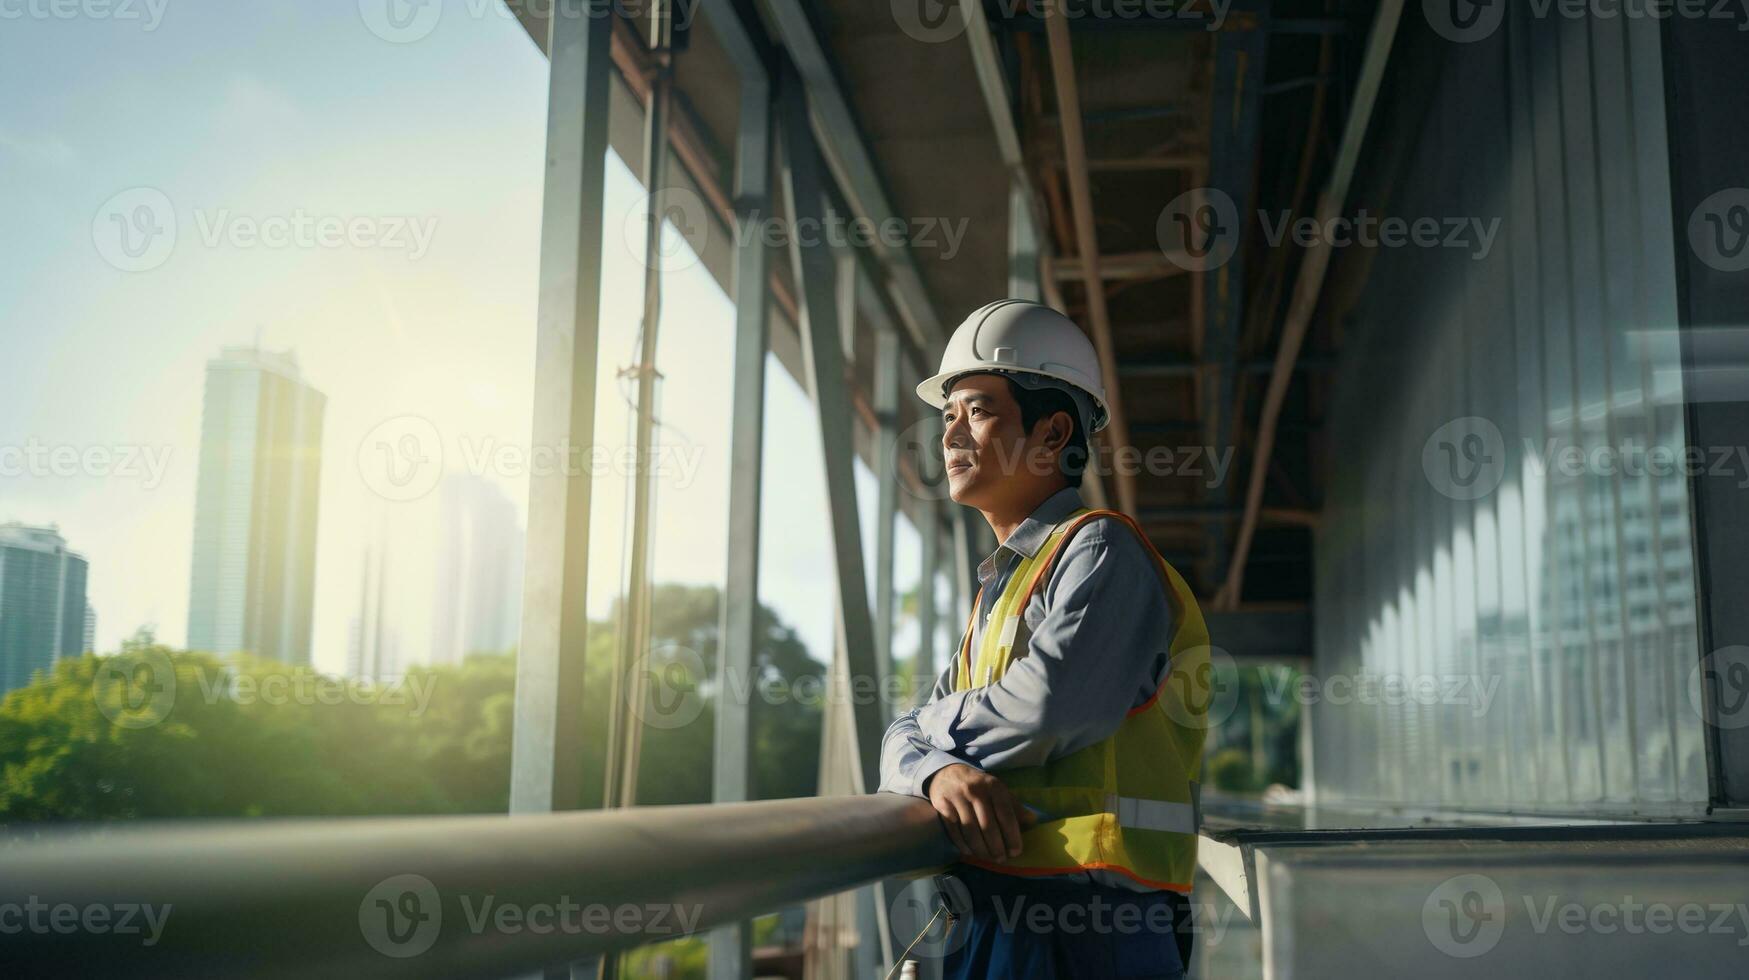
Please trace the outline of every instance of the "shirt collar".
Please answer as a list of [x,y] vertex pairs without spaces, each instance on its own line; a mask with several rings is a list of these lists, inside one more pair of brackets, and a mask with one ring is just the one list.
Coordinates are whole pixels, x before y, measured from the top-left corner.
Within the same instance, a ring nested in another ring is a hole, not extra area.
[[1065,487],[1042,502],[1031,515],[1021,522],[1001,546],[981,563],[978,570],[980,581],[987,581],[994,573],[1001,554],[1005,550],[1029,559],[1034,557],[1058,524],[1085,506],[1077,488]]

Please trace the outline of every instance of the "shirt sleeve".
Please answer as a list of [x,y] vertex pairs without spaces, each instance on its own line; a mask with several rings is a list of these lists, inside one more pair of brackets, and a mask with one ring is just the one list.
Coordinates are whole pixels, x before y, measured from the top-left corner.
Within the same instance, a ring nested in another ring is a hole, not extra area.
[[1111,736],[1131,709],[1153,695],[1168,663],[1173,620],[1158,568],[1145,545],[1122,523],[1106,518],[1082,527],[1070,541],[1043,592],[1043,615],[1032,630],[1026,654],[1012,663],[999,681],[979,688],[941,696],[914,712],[911,745],[920,757],[912,771],[926,769],[935,751],[990,771],[1044,764]]
[[[964,761],[948,753],[934,749],[922,735],[917,720],[920,707],[895,718],[883,738],[881,757],[881,780],[879,791],[928,798],[923,786],[930,776],[947,765]],[[927,704],[946,696],[952,689],[954,664],[951,659],[946,668],[938,677],[933,687]]]

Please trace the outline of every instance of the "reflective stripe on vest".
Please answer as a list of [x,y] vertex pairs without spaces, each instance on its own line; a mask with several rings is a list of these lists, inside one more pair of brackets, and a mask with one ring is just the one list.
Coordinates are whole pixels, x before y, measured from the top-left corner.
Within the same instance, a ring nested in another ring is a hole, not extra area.
[[1021,855],[1002,864],[968,861],[990,870],[1015,875],[1064,874],[1087,870],[1110,870],[1152,887],[1188,892],[1195,875],[1197,831],[1200,823],[1197,783],[1208,699],[1189,696],[1193,687],[1206,686],[1209,648],[1206,627],[1189,588],[1153,548],[1132,520],[1116,512],[1081,510],[1055,527],[1033,558],[1021,558],[994,604],[975,652],[970,641],[982,599],[976,599],[954,672],[955,692],[998,682],[1015,659],[1026,607],[1034,593],[1047,580],[1065,544],[1086,522],[1104,518],[1118,519],[1138,535],[1158,567],[1172,614],[1172,636],[1162,639],[1168,652],[1168,668],[1152,698],[1130,712],[1112,736],[1039,766],[999,771],[999,775],[1021,801],[1042,815],[1036,826],[1023,834]]

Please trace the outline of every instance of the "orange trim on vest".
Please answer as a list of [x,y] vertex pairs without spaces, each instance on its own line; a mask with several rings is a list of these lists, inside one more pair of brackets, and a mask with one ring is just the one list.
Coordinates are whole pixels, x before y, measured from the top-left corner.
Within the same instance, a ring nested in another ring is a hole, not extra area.
[[1125,868],[1105,862],[1094,862],[1057,868],[1024,868],[995,863],[981,859],[961,857],[960,863],[971,865],[993,872],[1023,877],[1068,875],[1093,870],[1115,873],[1138,883],[1154,888],[1173,891],[1188,895],[1193,892],[1193,885],[1159,881],[1144,878]]

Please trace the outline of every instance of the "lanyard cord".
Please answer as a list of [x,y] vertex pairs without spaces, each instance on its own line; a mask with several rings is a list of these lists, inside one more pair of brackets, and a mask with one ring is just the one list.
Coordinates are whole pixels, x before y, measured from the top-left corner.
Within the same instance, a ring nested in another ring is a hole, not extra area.
[[885,980],[892,980],[902,967],[906,959],[915,947],[929,931],[944,912],[947,913],[948,919],[947,931],[944,935],[943,941],[950,937],[959,917],[947,909],[945,905],[940,905],[935,913],[896,960],[892,968],[886,976]]

